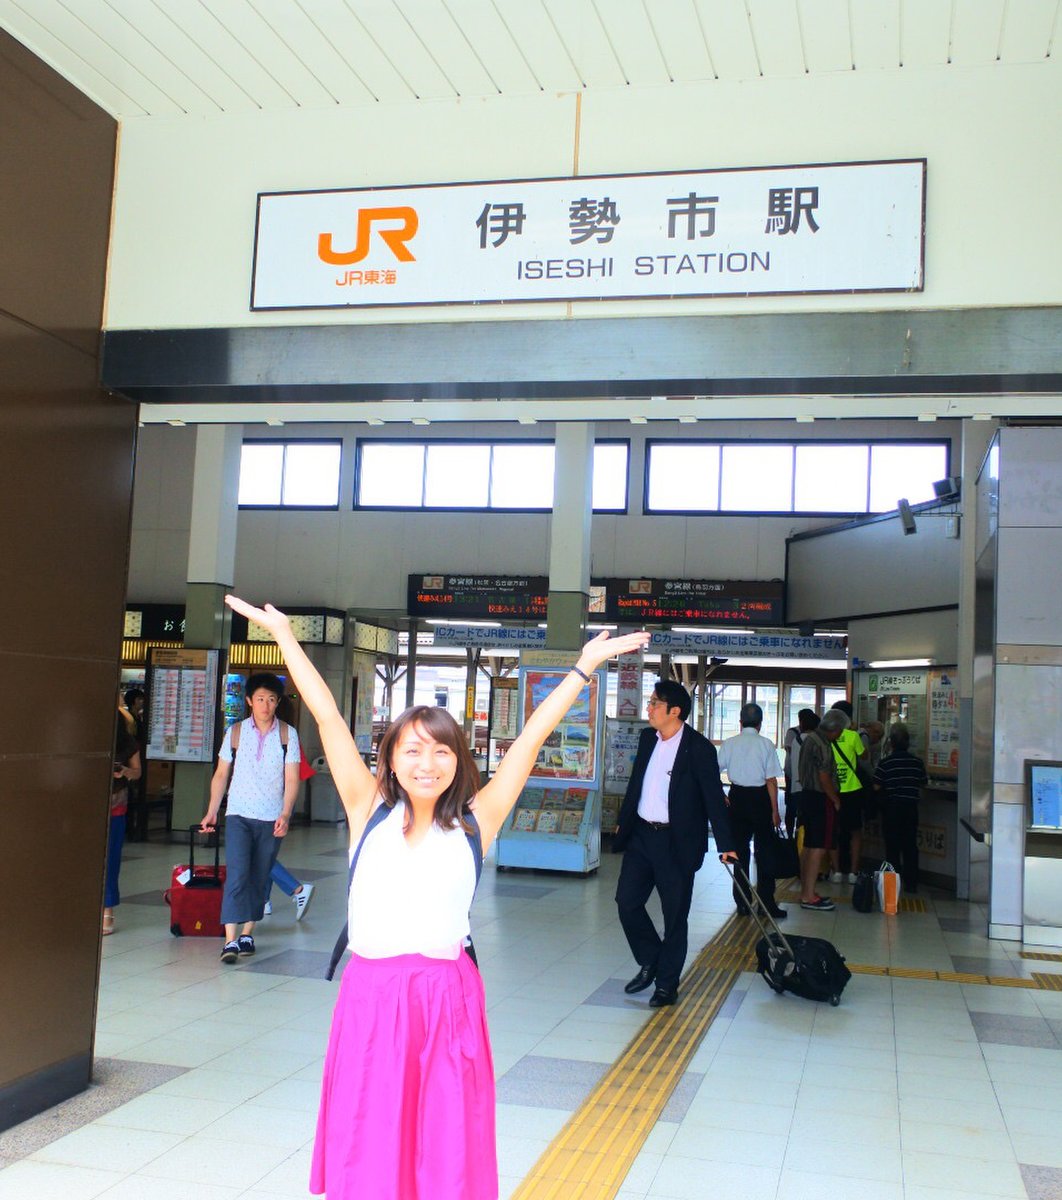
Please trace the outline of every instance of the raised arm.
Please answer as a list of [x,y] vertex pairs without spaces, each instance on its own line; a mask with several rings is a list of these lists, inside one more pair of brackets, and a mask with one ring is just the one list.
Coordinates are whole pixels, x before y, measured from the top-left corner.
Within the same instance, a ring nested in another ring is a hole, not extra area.
[[293,634],[287,616],[270,604],[260,609],[233,595],[224,597],[230,608],[267,629],[277,642],[301,698],[315,719],[336,788],[351,824],[365,815],[376,789],[375,780],[365,764],[331,692]]
[[518,797],[547,737],[567,713],[587,682],[579,672],[588,676],[609,658],[644,647],[649,639],[649,632],[641,631],[612,639],[604,632],[584,646],[578,657],[575,667],[566,674],[555,689],[533,710],[520,734],[507,751],[493,777],[481,790],[476,801],[476,814],[485,848],[495,836]]

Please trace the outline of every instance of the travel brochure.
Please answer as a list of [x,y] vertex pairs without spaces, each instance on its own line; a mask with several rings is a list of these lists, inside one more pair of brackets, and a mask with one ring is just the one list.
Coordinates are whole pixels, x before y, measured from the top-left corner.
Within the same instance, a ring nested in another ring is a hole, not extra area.
[[590,792],[587,788],[550,788],[533,786],[525,788],[518,800],[511,819],[510,828],[515,831],[575,836],[579,833]]
[[[593,782],[595,775],[598,691],[598,679],[596,675],[581,691],[563,721],[547,738],[532,769],[531,777]],[[523,682],[523,714],[525,723],[530,714],[554,689],[569,672],[563,669],[542,668],[525,671]]]

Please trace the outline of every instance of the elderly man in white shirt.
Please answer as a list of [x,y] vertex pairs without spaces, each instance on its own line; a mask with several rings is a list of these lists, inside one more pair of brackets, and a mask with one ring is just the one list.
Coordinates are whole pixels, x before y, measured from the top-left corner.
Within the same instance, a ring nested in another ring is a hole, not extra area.
[[[739,717],[741,733],[722,742],[719,752],[719,766],[730,782],[728,801],[731,830],[742,869],[748,877],[750,864],[750,841],[754,844],[757,873],[756,891],[764,906],[776,920],[785,919],[788,914],[774,899],[775,882],[771,865],[772,840],[781,821],[778,800],[778,778],[784,774],[777,750],[771,741],[759,733],[764,715],[759,705],[749,702],[742,707]],[[748,915],[750,898],[735,882],[733,893],[739,915]]]

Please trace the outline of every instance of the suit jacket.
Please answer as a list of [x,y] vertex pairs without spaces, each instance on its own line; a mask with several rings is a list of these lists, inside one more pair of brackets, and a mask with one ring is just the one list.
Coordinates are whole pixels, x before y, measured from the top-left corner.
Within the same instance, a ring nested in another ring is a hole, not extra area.
[[[720,853],[734,849],[727,806],[721,782],[716,751],[711,742],[685,723],[679,735],[681,739],[672,771],[668,796],[671,848],[679,868],[692,874],[702,865],[708,844],[709,821]],[[645,771],[657,741],[656,731],[648,727],[641,735],[630,781],[621,807],[613,847],[620,851],[627,845],[634,830]]]

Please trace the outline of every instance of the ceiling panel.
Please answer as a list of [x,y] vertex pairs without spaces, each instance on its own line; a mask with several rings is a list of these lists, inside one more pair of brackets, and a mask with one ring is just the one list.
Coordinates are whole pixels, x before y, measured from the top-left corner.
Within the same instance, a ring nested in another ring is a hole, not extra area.
[[941,65],[949,61],[951,29],[952,0],[902,0],[901,21],[901,45],[902,65],[906,67],[920,67]]
[[900,0],[861,0],[849,8],[851,31],[853,65],[856,70],[895,69],[900,66]]
[[377,102],[402,102],[414,99],[414,92],[397,64],[391,60],[386,49],[379,44],[345,0],[313,0],[313,18],[341,53],[350,70],[356,75]]
[[1007,6],[1000,45],[1000,59],[1006,62],[1030,62],[1048,57],[1051,51],[1052,32],[1057,39],[1060,32],[1059,25],[1062,20],[1062,0],[1021,0],[1020,4],[1011,3]]
[[[466,37],[461,25],[453,17],[450,6],[442,0],[396,0],[395,7],[421,47],[455,94],[461,96],[479,96],[496,94],[497,89],[491,77]],[[456,5],[454,11],[460,11],[460,5]]]
[[573,63],[585,87],[618,87],[628,82],[610,43],[593,0],[543,0],[543,4]]
[[717,77],[724,80],[755,78],[762,74],[747,12],[743,0],[697,0],[698,13],[708,52]]
[[669,75],[646,6],[646,0],[596,0],[597,11],[604,23],[607,36],[624,78],[631,85],[661,85],[669,82]]
[[757,58],[763,75],[768,77],[804,75],[807,66],[804,56],[796,0],[745,0],[756,47]]
[[37,23],[45,28],[64,49],[65,54],[75,63],[85,64],[131,100],[142,111],[149,114],[176,114],[182,111],[181,106],[149,78],[144,67],[127,57],[130,52],[130,39],[124,39],[118,47],[110,43],[105,33],[95,33],[95,18],[86,20],[57,0],[33,0],[32,6],[22,1],[10,6],[17,11],[27,26]]
[[838,72],[852,69],[852,45],[849,24],[849,6],[847,0],[796,0],[806,67],[809,72]]
[[285,44],[282,37],[248,0],[199,0],[221,23],[225,24],[251,57],[273,78],[287,96],[298,106],[333,106],[337,101],[323,84]]
[[540,88],[550,91],[572,91],[580,89],[584,84],[552,20],[540,0],[494,0],[499,13],[515,42],[519,45]]
[[[461,29],[489,75],[494,88],[501,94],[525,94],[541,90],[522,49],[513,38],[492,0],[460,0]],[[448,0],[452,7],[455,0]]]
[[1004,10],[1008,0],[954,0],[950,55],[950,62],[959,65],[981,65],[995,61],[999,54]]
[[649,0],[648,13],[654,36],[660,49],[669,78],[678,81],[714,79],[715,75],[701,27],[695,0]]
[[307,73],[324,89],[335,104],[362,104],[375,98],[336,48],[333,31],[321,23],[315,9],[309,9],[291,0],[249,0],[255,11],[287,49],[304,67]]
[[[214,64],[219,72],[228,78],[237,95],[247,97],[256,109],[279,111],[295,107],[295,101],[270,72],[263,67],[223,21],[218,18],[202,0],[153,0],[154,4],[174,22],[180,25],[186,36],[200,48],[204,64]],[[226,111],[244,111],[244,102],[238,98],[226,107]],[[220,102],[223,92],[215,88],[212,93]],[[139,6],[143,0],[131,0]]]

